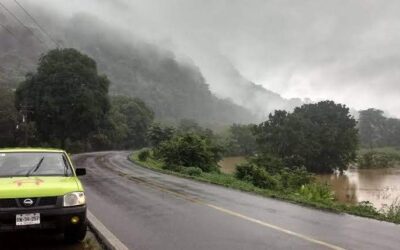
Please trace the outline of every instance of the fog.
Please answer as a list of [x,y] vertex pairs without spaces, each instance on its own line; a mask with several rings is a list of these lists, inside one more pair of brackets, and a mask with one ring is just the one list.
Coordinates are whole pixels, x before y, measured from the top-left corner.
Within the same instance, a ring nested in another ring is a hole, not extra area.
[[[260,85],[287,98],[309,98],[314,101],[331,99],[357,109],[373,107],[382,109],[392,115],[400,117],[400,18],[400,1],[369,1],[365,0],[353,1],[276,1],[254,0],[250,1],[230,0],[148,0],[144,1],[122,0],[71,0],[67,1],[55,0],[19,0],[37,16],[44,12],[67,18],[82,12],[89,13],[128,36],[139,38],[174,52],[180,61],[189,61],[198,66],[211,88],[219,97],[230,98],[239,104],[252,108],[263,110],[263,98],[249,98],[242,90],[254,83]],[[47,22],[42,25],[54,31],[56,37],[62,34],[56,34],[58,23]],[[276,106],[281,109],[292,106],[278,99]],[[8,0],[7,5],[13,5],[14,1]],[[300,103],[297,99],[288,103]],[[275,94],[268,92],[268,96]]]

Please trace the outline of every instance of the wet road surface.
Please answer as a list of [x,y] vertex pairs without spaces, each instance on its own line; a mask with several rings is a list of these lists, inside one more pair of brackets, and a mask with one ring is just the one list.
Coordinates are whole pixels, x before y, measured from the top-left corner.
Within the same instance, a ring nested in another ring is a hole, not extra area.
[[83,179],[91,212],[130,249],[329,249],[400,249],[400,226],[344,214],[334,214],[225,188],[163,174],[139,167],[127,160],[129,152],[103,152],[78,155],[73,157],[77,167],[86,167],[88,174]]

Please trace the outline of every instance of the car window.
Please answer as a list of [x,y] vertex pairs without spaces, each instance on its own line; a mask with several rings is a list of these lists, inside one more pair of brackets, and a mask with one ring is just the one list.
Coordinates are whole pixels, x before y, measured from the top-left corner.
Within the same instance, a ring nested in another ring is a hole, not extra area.
[[72,172],[71,168],[68,163],[65,157],[62,153],[0,153],[0,176],[4,177],[5,176],[71,176]]

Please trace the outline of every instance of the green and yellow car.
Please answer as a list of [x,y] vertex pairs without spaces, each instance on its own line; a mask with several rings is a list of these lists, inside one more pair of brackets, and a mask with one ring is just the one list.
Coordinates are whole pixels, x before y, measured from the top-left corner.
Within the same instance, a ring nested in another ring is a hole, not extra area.
[[0,232],[8,232],[13,231],[43,229],[56,230],[63,233],[66,241],[71,242],[81,241],[85,238],[87,226],[86,215],[86,203],[84,189],[80,181],[77,176],[86,174],[86,169],[74,169],[73,165],[67,153],[63,150],[45,149],[0,149]]

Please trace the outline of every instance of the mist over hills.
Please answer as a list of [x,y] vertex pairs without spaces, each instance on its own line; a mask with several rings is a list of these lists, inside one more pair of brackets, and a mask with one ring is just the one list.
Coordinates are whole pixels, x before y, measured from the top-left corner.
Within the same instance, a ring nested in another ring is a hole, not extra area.
[[[299,99],[288,100],[247,80],[231,65],[224,69],[221,68],[231,81],[230,87],[218,89],[219,79],[206,79],[207,74],[203,74],[203,70],[193,63],[183,62],[176,58],[172,52],[138,38],[134,38],[106,24],[94,16],[82,13],[66,20],[42,13],[40,17],[42,22],[51,23],[51,32],[63,47],[72,47],[82,51],[95,59],[101,72],[107,75],[111,81],[110,91],[114,94],[128,95],[141,98],[154,110],[157,118],[164,121],[175,122],[181,119],[194,119],[203,124],[221,124],[259,122],[275,109],[290,109],[302,103]],[[55,46],[32,24],[25,20],[25,23],[33,32],[10,21],[10,17],[0,12],[0,20],[14,36],[4,29],[0,29],[0,85],[14,87],[23,80],[26,73],[34,71],[37,61],[41,54],[47,51],[49,46]]]

